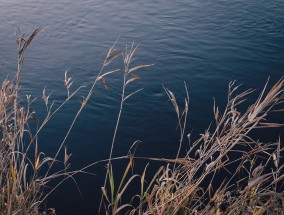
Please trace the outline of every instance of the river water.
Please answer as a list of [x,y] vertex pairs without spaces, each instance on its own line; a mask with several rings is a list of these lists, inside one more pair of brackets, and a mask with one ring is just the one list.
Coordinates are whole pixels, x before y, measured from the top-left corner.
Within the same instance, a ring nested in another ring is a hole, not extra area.
[[[123,48],[133,42],[140,44],[133,65],[146,64],[155,65],[137,72],[140,79],[127,89],[127,93],[142,88],[144,89],[125,103],[114,149],[114,156],[125,155],[135,140],[142,141],[137,148],[136,156],[174,157],[177,151],[179,137],[176,128],[177,122],[173,107],[168,101],[162,85],[173,91],[182,107],[184,100],[184,80],[187,84],[190,96],[189,117],[187,133],[192,132],[196,136],[208,126],[212,119],[213,97],[221,107],[226,103],[228,83],[234,80],[243,85],[241,89],[254,88],[261,89],[270,75],[271,84],[283,76],[284,62],[284,1],[246,0],[227,1],[221,0],[212,1],[208,0],[143,0],[85,0],[81,1],[67,0],[27,0],[23,1],[11,0],[0,0],[0,70],[1,80],[7,76],[13,77],[17,67],[17,51],[15,41],[15,32],[18,27],[28,34],[41,25],[43,29],[34,40],[26,52],[22,81],[22,94],[31,94],[39,100],[35,106],[39,119],[43,119],[45,108],[41,99],[43,89],[52,94],[50,100],[55,100],[55,106],[66,97],[67,93],[63,85],[64,73],[67,69],[74,82],[70,91],[81,85],[87,86],[51,120],[40,137],[41,149],[48,155],[54,155],[79,107],[79,97],[84,96],[95,78],[108,49],[118,37],[117,48]],[[106,79],[107,91],[100,82],[87,106],[80,115],[66,143],[68,149],[72,154],[71,161],[73,170],[108,157],[118,112],[122,85],[122,71]],[[96,176],[79,175],[76,179],[82,194],[81,198],[74,183],[68,181],[48,199],[47,207],[55,207],[59,214],[96,214],[105,170],[103,165],[91,170]],[[122,59],[110,69],[122,68]],[[121,172],[123,166],[117,165],[117,173]]]

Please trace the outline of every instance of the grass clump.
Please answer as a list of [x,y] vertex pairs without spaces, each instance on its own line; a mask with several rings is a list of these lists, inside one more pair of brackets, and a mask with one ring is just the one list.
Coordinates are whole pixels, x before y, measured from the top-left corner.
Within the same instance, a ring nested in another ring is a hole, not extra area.
[[[38,145],[37,140],[33,138],[33,133],[30,128],[30,122],[35,119],[35,113],[31,111],[30,107],[33,102],[30,96],[27,96],[27,107],[20,106],[21,99],[19,97],[20,81],[25,50],[29,45],[34,37],[40,30],[40,28],[35,30],[31,36],[26,40],[24,39],[22,34],[17,40],[18,50],[18,70],[14,80],[4,80],[1,87],[0,96],[0,124],[1,134],[0,157],[0,208],[1,214],[40,214],[39,209],[40,199],[43,197],[42,188],[45,183],[43,179],[38,179],[38,173],[41,167],[47,160],[41,160],[41,154],[37,150]],[[28,152],[33,146],[35,155],[31,158],[28,157]],[[23,140],[29,136],[32,141],[28,144]]]
[[[284,99],[284,79],[282,78],[267,91],[267,83],[256,101],[243,111],[245,101],[254,90],[250,89],[237,94],[239,86],[235,86],[235,82],[230,83],[228,93],[228,101],[223,113],[214,105],[214,123],[195,141],[191,141],[191,134],[187,134],[189,147],[183,157],[179,156],[184,143],[189,99],[188,91],[185,83],[186,95],[184,109],[180,110],[174,93],[164,87],[166,93],[175,110],[178,120],[178,127],[180,131],[180,139],[176,159],[154,158],[141,158],[130,154],[130,162],[121,181],[127,187],[136,175],[131,176],[128,181],[124,177],[129,171],[129,165],[133,165],[134,159],[144,159],[152,161],[162,161],[167,164],[162,166],[147,184],[145,177],[147,166],[140,179],[141,193],[134,196],[132,204],[109,200],[106,186],[103,187],[103,194],[105,198],[107,214],[195,214],[251,214],[255,215],[266,214],[284,214],[284,199],[283,184],[284,180],[283,147],[280,139],[271,143],[261,142],[256,136],[252,134],[254,130],[262,129],[266,130],[283,126],[270,121],[269,115],[273,112],[277,114],[282,113],[281,105]],[[112,170],[109,178],[111,195],[114,193],[114,179]],[[118,190],[118,195],[121,200],[121,194]],[[126,209],[121,213],[121,209]]]
[[[173,92],[164,87],[167,95],[175,110],[178,120],[178,127],[180,131],[180,140],[176,159],[154,158],[146,158],[136,157],[132,154],[129,155],[130,161],[121,180],[124,185],[123,192],[118,189],[116,195],[120,200],[128,185],[138,175],[132,175],[127,181],[126,176],[135,159],[144,159],[152,161],[162,161],[167,164],[161,167],[147,184],[145,177],[147,165],[140,179],[141,193],[133,196],[133,202],[124,204],[118,200],[113,201],[114,189],[113,172],[110,168],[110,195],[106,192],[107,186],[102,187],[106,203],[105,208],[107,214],[196,214],[280,214],[284,214],[284,199],[283,184],[284,180],[283,147],[280,139],[273,143],[261,142],[253,132],[260,129],[266,130],[283,126],[280,123],[269,122],[271,112],[282,113],[281,105],[284,99],[284,79],[282,78],[267,91],[267,83],[255,103],[248,105],[244,111],[240,111],[248,97],[255,90],[249,89],[237,95],[238,87],[234,82],[230,83],[228,93],[228,101],[223,113],[214,105],[214,123],[195,141],[191,141],[191,134],[187,134],[189,142],[189,147],[183,157],[180,156],[185,134],[189,99],[188,91],[185,83],[186,96],[183,111],[179,107]],[[112,198],[108,198],[111,194]]]
[[[254,129],[265,129],[282,126],[278,123],[268,122],[268,114],[273,111],[283,111],[276,108],[283,100],[284,79],[282,77],[265,95],[266,85],[254,104],[249,105],[244,112],[239,111],[241,105],[253,91],[252,89],[236,94],[238,87],[234,82],[230,83],[228,101],[223,114],[214,106],[215,125],[205,131],[197,141],[189,142],[190,147],[184,157],[166,161],[167,163],[149,194],[145,199],[145,210],[142,214],[284,214],[284,199],[283,184],[284,180],[283,167],[283,150],[280,139],[274,143],[264,143],[250,135]],[[178,111],[177,103],[172,93],[167,94]],[[179,122],[187,120],[179,117]],[[187,101],[185,109],[187,109]]]
[[[67,153],[66,140],[72,129],[78,117],[94,92],[95,85],[101,80],[105,85],[105,78],[119,70],[105,71],[106,67],[121,55],[121,51],[117,51],[113,46],[109,49],[102,66],[86,95],[81,102],[81,104],[64,138],[54,156],[48,157],[44,153],[39,151],[39,145],[38,136],[52,117],[77,94],[79,90],[86,86],[81,86],[71,92],[72,79],[66,70],[63,85],[67,92],[67,96],[65,100],[56,106],[54,101],[50,102],[50,94],[46,96],[46,90],[43,88],[42,98],[46,108],[46,115],[41,123],[36,113],[31,109],[36,99],[29,95],[23,98],[20,92],[21,77],[25,51],[28,47],[34,38],[42,29],[38,28],[27,38],[18,31],[17,43],[18,49],[18,70],[13,80],[4,80],[1,87],[0,96],[0,197],[0,214],[8,215],[13,214],[23,215],[30,214],[55,214],[55,209],[44,210],[44,203],[48,196],[62,184],[66,179],[72,179],[76,182],[73,175],[80,173],[86,173],[85,169],[97,163],[94,163],[82,169],[74,171],[70,171],[69,159],[71,155]],[[57,184],[52,189],[46,189],[52,180]],[[62,159],[59,159],[61,153],[63,155]]]
[[[86,172],[88,168],[100,162],[107,162],[105,181],[102,187],[102,196],[100,204],[100,213],[111,214],[155,214],[159,215],[170,214],[252,214],[256,215],[265,214],[284,214],[284,201],[283,184],[284,180],[283,147],[280,140],[270,143],[261,142],[252,134],[255,129],[266,129],[283,126],[270,121],[269,114],[273,112],[277,114],[282,112],[280,104],[284,101],[284,78],[280,79],[277,83],[268,90],[266,85],[255,102],[243,110],[246,99],[255,90],[251,89],[237,93],[239,88],[234,82],[230,83],[228,93],[228,101],[223,113],[214,105],[214,121],[196,141],[191,141],[191,134],[187,134],[186,126],[189,109],[189,94],[185,83],[185,90],[186,94],[184,106],[181,110],[173,92],[164,87],[166,93],[176,112],[180,137],[175,159],[138,157],[133,153],[117,158],[113,158],[113,151],[122,111],[127,100],[142,89],[127,93],[127,86],[140,78],[133,72],[152,65],[144,65],[132,66],[133,57],[138,47],[134,44],[129,48],[122,50],[115,50],[115,43],[109,50],[97,75],[82,101],[80,106],[64,138],[53,157],[48,157],[39,151],[38,135],[47,123],[84,85],[71,92],[72,79],[66,70],[63,84],[67,91],[67,98],[55,108],[54,102],[50,104],[50,95],[46,95],[44,88],[42,97],[47,111],[44,121],[40,122],[31,107],[35,101],[29,94],[24,99],[19,96],[21,76],[25,50],[41,29],[37,28],[26,40],[21,33],[17,39],[18,51],[18,69],[14,80],[4,80],[1,87],[0,100],[0,213],[8,215],[13,214],[55,214],[55,209],[44,210],[44,200],[67,179],[73,179],[75,174]],[[80,114],[94,92],[96,84],[100,81],[106,86],[106,78],[120,69],[107,70],[108,65],[123,55],[123,83],[120,106],[108,159],[96,162],[76,171],[69,171],[69,155],[65,146],[67,138]],[[159,161],[165,162],[151,178],[147,175],[148,164],[140,175],[130,173],[136,159],[142,159],[152,162]],[[112,168],[114,160],[129,159],[126,169],[118,183]],[[140,194],[129,194],[128,186],[140,177]],[[50,190],[46,191],[46,187],[52,180],[60,179],[58,184]],[[123,195],[132,195],[132,201],[123,203]],[[51,169],[60,161],[62,165],[61,171]],[[62,160],[58,159],[60,152],[64,153]],[[185,147],[185,141],[188,141],[187,151],[183,151]]]

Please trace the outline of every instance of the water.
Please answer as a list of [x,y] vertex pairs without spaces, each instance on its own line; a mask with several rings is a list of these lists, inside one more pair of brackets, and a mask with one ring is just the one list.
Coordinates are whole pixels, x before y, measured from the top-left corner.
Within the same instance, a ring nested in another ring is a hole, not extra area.
[[[212,119],[213,96],[222,107],[226,100],[228,81],[236,80],[243,85],[243,89],[250,87],[260,89],[269,77],[273,83],[283,76],[284,60],[284,0],[266,1],[262,0],[214,1],[205,0],[145,1],[110,0],[106,1],[99,0],[69,1],[65,0],[41,1],[32,0],[20,1],[12,0],[6,1],[0,0],[0,72],[2,80],[8,74],[12,77],[16,70],[16,58],[15,31],[18,26],[23,31],[29,33],[38,26],[44,26],[42,30],[26,52],[22,84],[22,92],[41,98],[42,89],[46,87],[47,92],[52,92],[51,100],[60,101],[66,97],[66,92],[63,87],[64,72],[67,68],[74,81],[73,90],[78,86],[83,84],[89,87],[96,75],[107,50],[119,36],[118,47],[124,47],[126,43],[134,41],[140,44],[134,65],[155,63],[154,66],[136,73],[142,78],[134,84],[129,91],[143,87],[143,91],[128,101],[125,105],[114,151],[114,155],[124,155],[135,140],[142,140],[137,150],[137,155],[174,157],[178,143],[178,133],[175,129],[177,123],[175,114],[164,93],[162,83],[174,92],[182,105],[184,94],[183,81],[187,81],[190,92],[190,111],[188,131],[192,131],[196,135],[206,128]],[[80,116],[70,136],[67,140],[68,149],[72,154],[71,160],[73,170],[98,160],[107,158],[118,112],[122,81],[122,74],[118,73],[107,80],[108,91],[100,84],[87,107]],[[56,208],[59,214],[96,214],[104,173],[102,165],[91,170],[98,176],[78,176],[77,180],[83,196],[81,199],[74,183],[68,182],[52,195],[47,206]],[[55,153],[64,136],[79,105],[78,98],[87,90],[83,90],[78,96],[59,112],[55,118],[49,123],[40,138],[42,149],[50,156]],[[44,105],[35,105],[41,121],[44,113]],[[117,170],[122,168],[119,164]]]

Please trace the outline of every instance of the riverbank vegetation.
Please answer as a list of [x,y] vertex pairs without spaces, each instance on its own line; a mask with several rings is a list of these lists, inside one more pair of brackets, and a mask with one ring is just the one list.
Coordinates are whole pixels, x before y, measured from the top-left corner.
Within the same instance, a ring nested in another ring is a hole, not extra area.
[[[283,114],[284,86],[283,77],[269,89],[267,83],[254,104],[247,104],[246,100],[254,90],[250,89],[240,92],[235,82],[229,84],[227,105],[223,111],[214,105],[214,121],[197,140],[192,140],[186,128],[190,97],[186,83],[184,84],[186,95],[183,106],[179,106],[174,93],[165,87],[165,94],[173,106],[177,116],[177,122],[180,133],[180,140],[177,147],[177,154],[175,159],[158,158],[145,158],[137,157],[134,152],[119,158],[113,158],[113,150],[124,104],[129,98],[140,91],[140,89],[129,93],[126,89],[140,78],[134,72],[152,65],[131,65],[138,46],[134,44],[122,50],[117,50],[114,44],[109,50],[98,74],[83,100],[64,139],[53,157],[46,156],[44,152],[39,151],[38,135],[50,119],[79,92],[83,85],[71,92],[72,79],[66,71],[63,85],[66,91],[66,99],[56,107],[43,88],[42,98],[47,111],[43,121],[39,122],[37,115],[32,109],[32,104],[37,101],[30,95],[23,96],[20,92],[21,76],[25,50],[41,29],[37,28],[27,39],[23,34],[18,33],[18,72],[13,80],[6,79],[2,83],[0,94],[0,125],[1,133],[0,156],[0,208],[1,214],[56,214],[56,209],[44,210],[44,204],[49,195],[67,180],[75,180],[73,175],[86,173],[90,167],[100,162],[106,162],[107,168],[105,182],[102,186],[102,196],[100,204],[100,214],[107,214],[238,214],[284,214],[284,200],[283,185],[284,179],[283,148],[282,139],[272,140],[268,143],[260,141],[252,132],[261,129],[265,132],[283,125],[271,121],[270,115]],[[69,164],[70,155],[65,147],[65,142],[80,114],[88,102],[98,83],[102,83],[106,86],[107,80],[114,73],[122,71],[118,69],[108,70],[108,65],[121,58],[123,59],[123,84],[120,107],[109,156],[105,161],[95,162],[79,170],[71,171]],[[139,159],[154,162],[158,161],[164,164],[151,177],[147,171],[148,164],[140,175],[132,174],[133,163]],[[127,159],[129,162],[121,179],[117,181],[111,166],[118,159]],[[139,181],[140,193],[131,193],[128,186]],[[51,181],[60,179],[59,183],[51,189],[47,188]],[[123,195],[133,195],[132,201],[123,202]],[[61,160],[60,152],[64,155]],[[186,152],[180,153],[186,148]],[[62,167],[59,171],[58,166]]]

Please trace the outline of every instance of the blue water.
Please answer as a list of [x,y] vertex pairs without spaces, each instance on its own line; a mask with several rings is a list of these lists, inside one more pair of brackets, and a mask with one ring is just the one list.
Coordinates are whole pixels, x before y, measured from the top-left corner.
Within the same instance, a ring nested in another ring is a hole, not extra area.
[[[212,119],[213,96],[221,107],[226,101],[228,83],[234,80],[243,85],[242,89],[253,88],[261,89],[268,77],[274,82],[284,75],[284,0],[269,1],[261,0],[212,1],[208,0],[183,0],[165,1],[89,0],[80,1],[68,0],[29,0],[23,1],[9,0],[0,0],[0,71],[1,81],[8,74],[12,78],[17,68],[17,51],[15,41],[15,32],[18,27],[29,35],[37,26],[43,26],[43,30],[37,36],[26,52],[22,81],[22,94],[32,94],[42,104],[41,98],[43,88],[52,93],[50,100],[62,101],[66,96],[66,91],[63,86],[64,72],[67,68],[74,81],[71,91],[82,84],[87,86],[65,107],[50,122],[40,137],[41,148],[48,155],[54,155],[64,136],[79,106],[79,96],[84,95],[94,80],[108,49],[119,36],[117,47],[123,48],[126,43],[136,42],[140,44],[134,65],[155,63],[155,66],[136,72],[142,78],[131,86],[128,92],[143,87],[143,91],[129,100],[125,105],[114,151],[115,156],[124,155],[135,140],[142,140],[137,150],[137,155],[174,157],[178,147],[178,133],[175,129],[177,121],[174,111],[166,97],[162,84],[174,92],[182,106],[184,95],[183,81],[187,82],[190,93],[190,107],[188,131],[197,135],[206,128]],[[122,82],[122,73],[118,73],[107,79],[108,91],[100,83],[87,106],[83,111],[67,141],[68,150],[72,153],[72,169],[77,169],[95,161],[107,158],[118,113]],[[96,176],[81,175],[76,178],[82,193],[81,198],[74,183],[68,182],[48,200],[47,207],[55,207],[59,214],[96,214],[100,195],[100,189],[105,172],[102,165],[91,170]],[[39,118],[43,119],[45,109],[43,105],[35,105]],[[123,65],[119,63],[112,68]],[[117,170],[123,168],[118,165]]]

